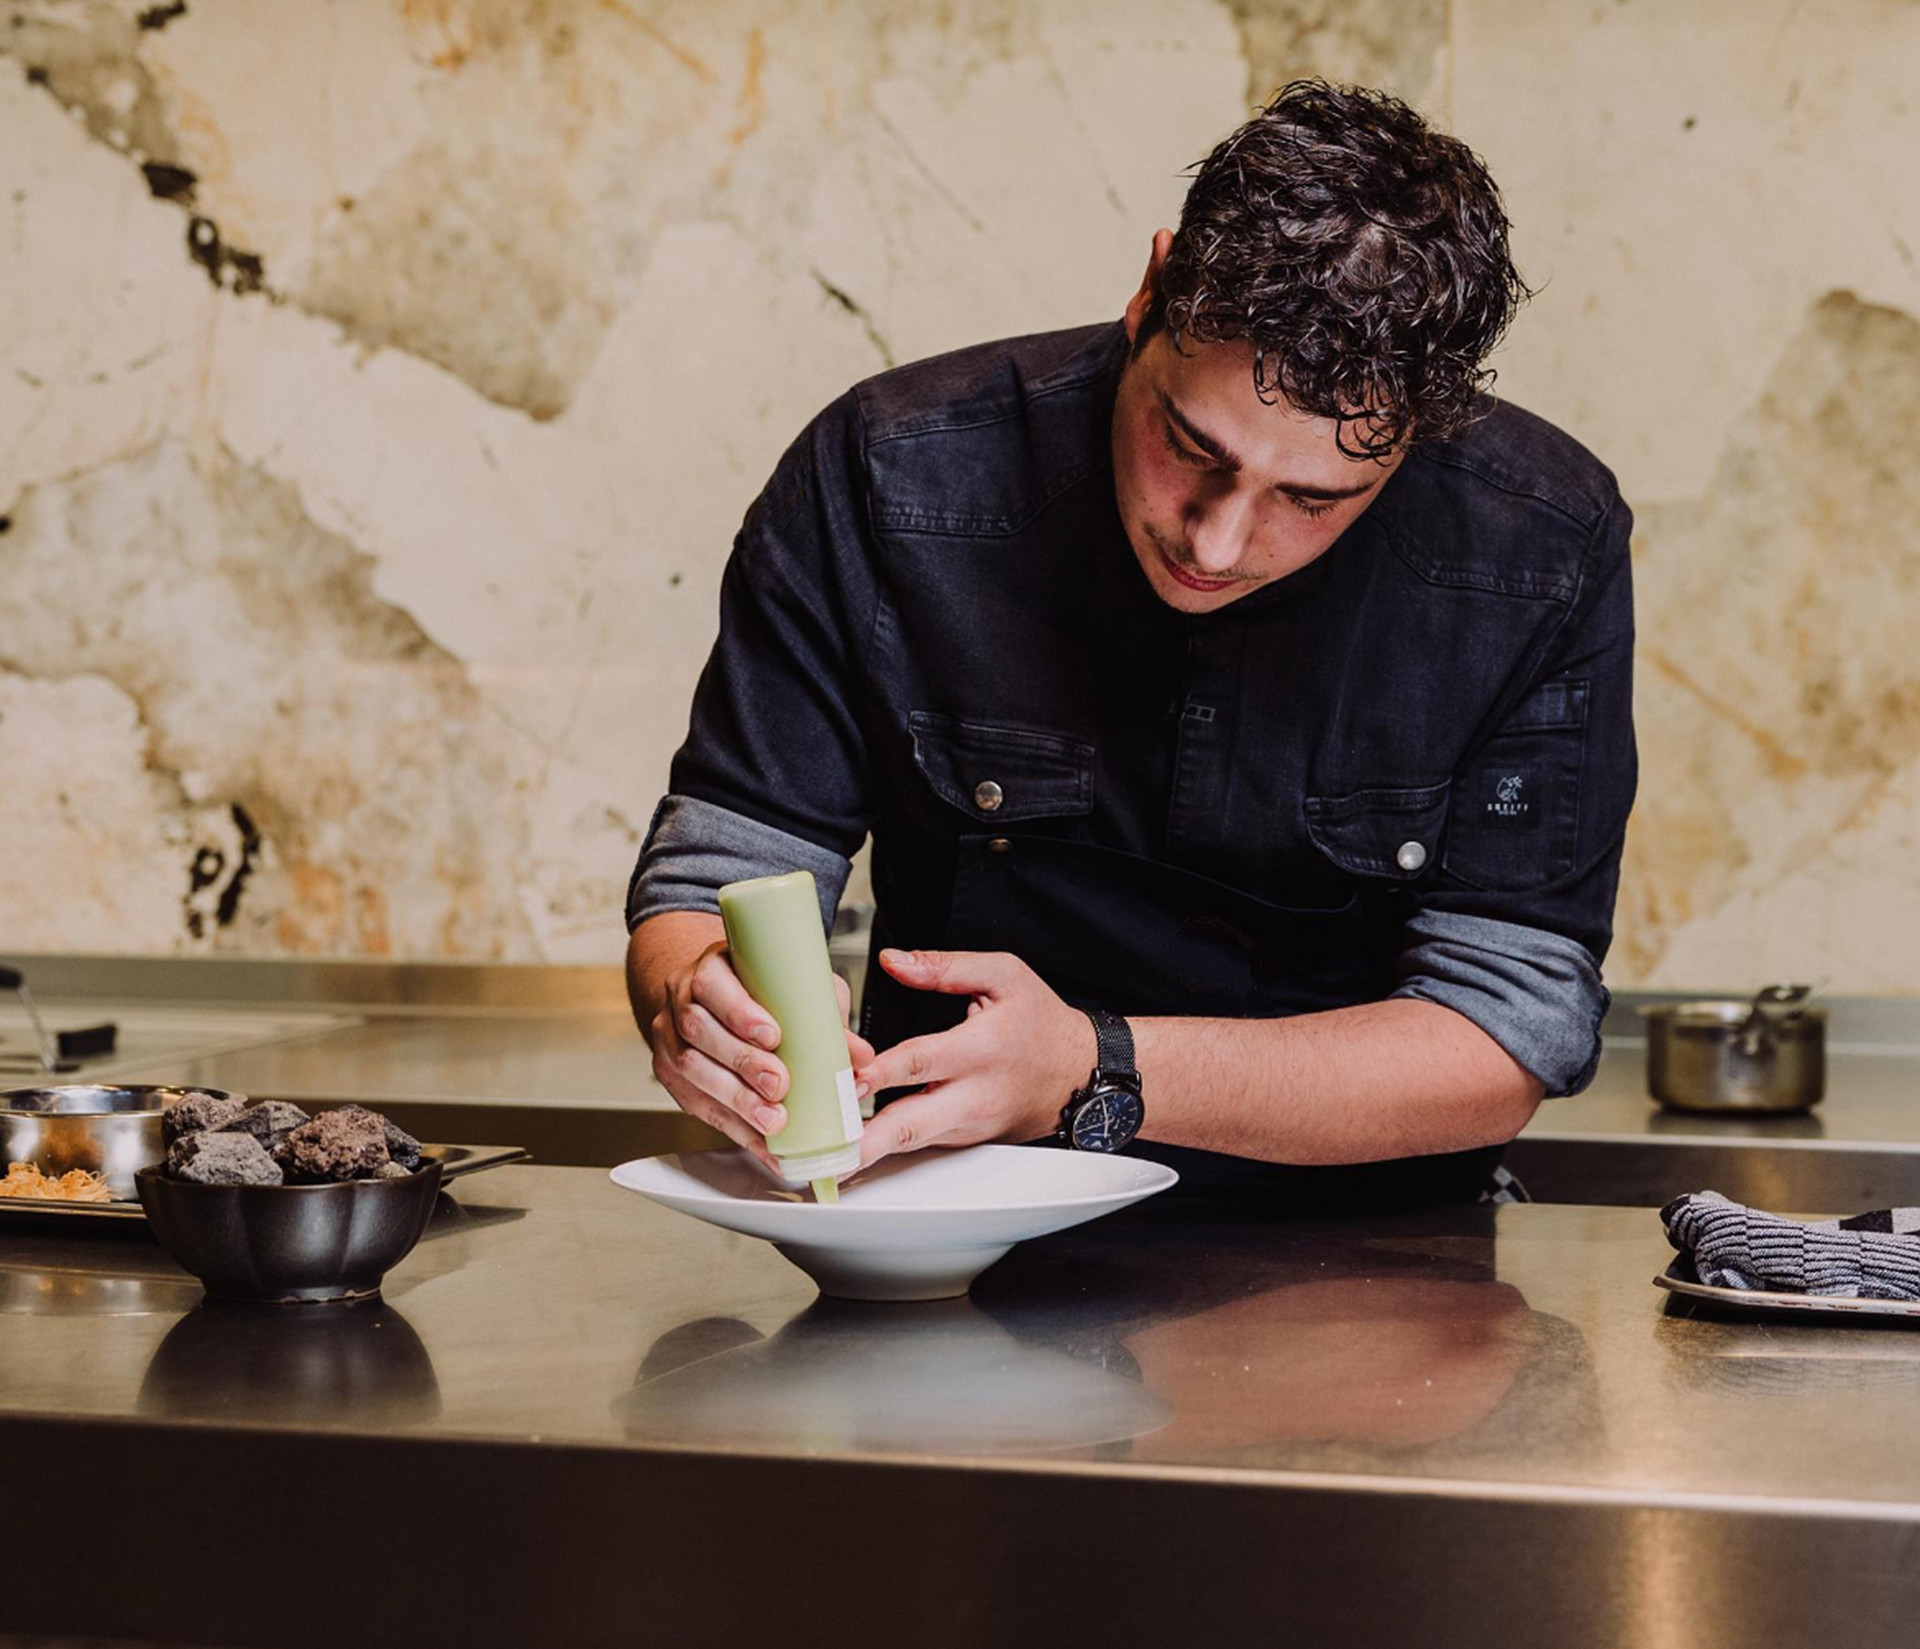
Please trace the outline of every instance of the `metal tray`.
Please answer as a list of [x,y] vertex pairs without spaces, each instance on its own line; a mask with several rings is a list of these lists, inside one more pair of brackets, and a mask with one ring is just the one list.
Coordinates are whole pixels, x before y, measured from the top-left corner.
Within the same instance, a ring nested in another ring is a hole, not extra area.
[[1717,1307],[1749,1314],[1803,1317],[1862,1317],[1907,1319],[1920,1324],[1920,1302],[1841,1296],[1816,1296],[1804,1294],[1737,1289],[1700,1282],[1690,1257],[1678,1254],[1665,1271],[1653,1279],[1654,1285],[1681,1297],[1710,1302]]
[[[48,1216],[98,1220],[104,1219],[145,1220],[142,1205],[132,1200],[90,1203],[8,1197],[0,1197],[0,1215]],[[523,1147],[422,1143],[423,1156],[441,1161],[443,1182],[513,1162],[531,1159],[531,1153]]]

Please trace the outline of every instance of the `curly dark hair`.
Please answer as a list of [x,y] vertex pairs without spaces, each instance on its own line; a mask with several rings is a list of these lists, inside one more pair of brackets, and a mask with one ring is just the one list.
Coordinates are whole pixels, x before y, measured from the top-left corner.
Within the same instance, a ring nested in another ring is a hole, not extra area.
[[1243,341],[1252,351],[1255,386],[1264,401],[1285,400],[1303,412],[1340,421],[1340,448],[1353,457],[1379,458],[1406,441],[1456,436],[1476,415],[1476,401],[1495,376],[1482,365],[1530,291],[1510,261],[1507,218],[1496,185],[1479,158],[1458,140],[1434,130],[1404,102],[1378,91],[1304,79],[1290,84],[1198,165],[1135,348],[1164,327],[1175,344]]

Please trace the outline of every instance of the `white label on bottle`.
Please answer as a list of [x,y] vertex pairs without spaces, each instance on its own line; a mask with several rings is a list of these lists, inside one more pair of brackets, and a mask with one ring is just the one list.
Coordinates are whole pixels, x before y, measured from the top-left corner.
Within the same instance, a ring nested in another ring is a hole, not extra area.
[[837,1073],[836,1082],[845,1139],[850,1142],[859,1138],[862,1132],[862,1119],[853,1071],[850,1067]]

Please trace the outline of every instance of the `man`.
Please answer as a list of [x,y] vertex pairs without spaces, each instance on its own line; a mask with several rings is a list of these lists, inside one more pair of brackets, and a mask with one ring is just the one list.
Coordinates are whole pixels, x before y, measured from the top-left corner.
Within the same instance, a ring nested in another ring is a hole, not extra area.
[[1383,93],[1295,83],[1204,161],[1119,324],[991,344],[893,371],[854,388],[802,434],[747,517],[724,578],[721,632],[628,899],[630,991],[660,1079],[683,1107],[756,1152],[783,1121],[776,1034],[728,968],[713,890],[735,877],[810,868],[828,917],[868,831],[878,914],[861,1029],[849,1042],[861,1089],[892,1098],[866,1130],[865,1159],[919,1146],[1043,1138],[1152,1153],[1216,1179],[1265,1175],[1294,1196],[1476,1196],[1540,1101],[1590,1080],[1607,993],[1600,983],[1632,790],[1630,516],[1608,471],[1561,432],[1484,394],[1483,363],[1523,296],[1496,187],[1473,154]]

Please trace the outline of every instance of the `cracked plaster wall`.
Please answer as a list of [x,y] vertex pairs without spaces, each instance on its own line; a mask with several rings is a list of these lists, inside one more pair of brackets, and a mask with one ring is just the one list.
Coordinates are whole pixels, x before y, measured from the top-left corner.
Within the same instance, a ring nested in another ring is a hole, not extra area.
[[969,341],[1116,313],[1192,162],[1274,83],[1305,72],[1386,84],[1421,103],[1483,151],[1507,190],[1523,267],[1542,289],[1501,360],[1503,389],[1574,431],[1614,464],[1640,513],[1643,791],[1623,893],[1615,984],[1739,984],[1760,971],[1828,974],[1836,989],[1920,991],[1920,961],[1902,953],[1920,883],[1907,869],[1920,802],[1920,691],[1906,658],[1920,505],[1885,454],[1920,434],[1920,174],[1901,164],[1920,67],[1920,9],[1907,0],[1571,0],[1125,1],[695,5],[691,0],[319,0],[304,6],[0,0],[0,740],[27,824],[0,884],[9,947],[613,959],[621,891],[710,635],[719,572],[734,525],[779,450],[816,407],[869,370]]
[[1614,466],[1635,509],[1642,795],[1630,830],[1612,982],[1682,989],[1751,987],[1766,977],[1824,978],[1836,992],[1920,992],[1920,956],[1908,942],[1920,905],[1913,837],[1920,822],[1920,680],[1914,661],[1920,506],[1907,457],[1920,435],[1920,176],[1920,7],[1911,0],[1627,0],[1517,7],[1490,0],[1453,0],[1448,75],[1455,123],[1485,154],[1506,192],[1522,266],[1541,289],[1501,359],[1503,390],[1580,435]]

